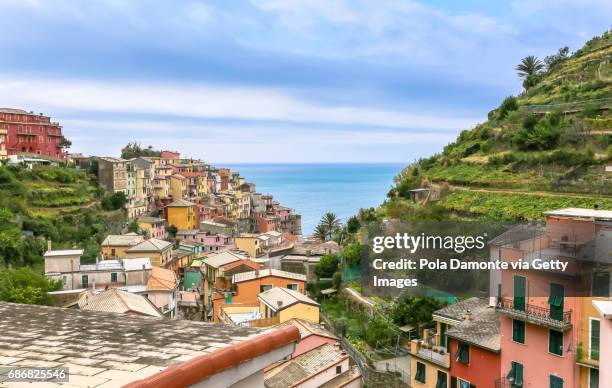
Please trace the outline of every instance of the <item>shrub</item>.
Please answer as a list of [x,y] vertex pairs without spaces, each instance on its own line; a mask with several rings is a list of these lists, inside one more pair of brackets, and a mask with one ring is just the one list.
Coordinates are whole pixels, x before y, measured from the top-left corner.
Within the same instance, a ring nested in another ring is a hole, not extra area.
[[517,100],[514,96],[510,96],[505,98],[497,110],[497,117],[500,121],[501,120],[505,118],[509,112],[518,110],[518,104]]
[[315,268],[315,274],[320,278],[329,278],[333,276],[333,275],[338,269],[340,261],[340,257],[336,254],[329,254],[321,257],[320,261]]

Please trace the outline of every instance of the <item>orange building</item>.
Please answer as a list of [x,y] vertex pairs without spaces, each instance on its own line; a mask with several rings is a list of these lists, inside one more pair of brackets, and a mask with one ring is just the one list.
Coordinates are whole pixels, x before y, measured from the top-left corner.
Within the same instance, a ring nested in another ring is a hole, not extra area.
[[219,315],[220,309],[224,306],[230,305],[259,306],[258,295],[274,287],[287,288],[305,294],[306,275],[299,274],[273,269],[266,269],[264,270],[238,273],[232,276],[232,286],[236,294],[232,296],[231,301],[218,292],[213,299],[213,317],[215,322],[219,322]]

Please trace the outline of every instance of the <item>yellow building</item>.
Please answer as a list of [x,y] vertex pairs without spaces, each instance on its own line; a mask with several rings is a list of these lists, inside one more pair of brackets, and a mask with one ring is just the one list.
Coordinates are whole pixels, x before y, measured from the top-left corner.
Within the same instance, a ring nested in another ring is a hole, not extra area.
[[126,250],[139,244],[144,241],[144,237],[135,233],[128,233],[123,235],[108,235],[101,244],[101,252],[104,258],[108,260],[122,259],[127,257]]
[[196,215],[194,203],[182,199],[178,199],[167,205],[166,210],[168,224],[173,226],[180,230],[186,230],[197,229],[199,225]]
[[295,318],[315,323],[319,323],[320,305],[315,301],[300,292],[285,288],[278,287],[274,287],[259,294],[258,298],[260,303],[260,315],[262,319],[278,317],[279,324]]
[[182,199],[186,199],[188,196],[188,179],[180,174],[173,174],[170,178],[170,194],[174,200]]
[[[581,297],[582,304],[580,325],[578,332],[578,341],[576,353],[576,362],[580,369],[580,388],[591,388],[591,380],[598,378],[599,372],[599,356],[600,350],[599,346],[600,332],[600,315],[593,305],[593,300],[610,300],[610,298],[604,297]],[[609,274],[607,274],[608,278],[608,289],[609,287]]]
[[125,250],[126,257],[127,259],[134,258],[139,258],[146,257],[150,258],[151,264],[154,266],[161,267],[167,263],[172,259],[172,245],[170,242],[154,238],[147,239],[139,244]]
[[166,219],[155,217],[142,217],[137,220],[138,226],[143,233],[148,237],[152,237],[160,239],[164,239],[166,236],[166,232],[165,227],[167,223]]
[[262,244],[258,234],[243,234],[239,237],[235,237],[235,242],[236,248],[247,253],[251,258],[255,258],[259,256],[263,251]]

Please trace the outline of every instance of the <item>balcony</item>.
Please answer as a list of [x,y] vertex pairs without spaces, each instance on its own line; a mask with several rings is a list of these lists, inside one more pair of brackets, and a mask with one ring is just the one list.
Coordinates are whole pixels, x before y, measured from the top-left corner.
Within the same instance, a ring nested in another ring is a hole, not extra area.
[[450,368],[450,353],[446,351],[445,347],[437,346],[433,346],[428,343],[428,341],[415,339],[411,341],[409,345],[410,349],[410,354],[424,360],[435,364],[445,368]]
[[572,312],[571,310],[563,312],[561,319],[551,316],[551,309],[525,303],[523,309],[515,308],[514,302],[513,298],[504,298],[498,302],[497,310],[501,313],[511,318],[521,320],[533,324],[561,331],[566,331],[572,329],[571,316]]

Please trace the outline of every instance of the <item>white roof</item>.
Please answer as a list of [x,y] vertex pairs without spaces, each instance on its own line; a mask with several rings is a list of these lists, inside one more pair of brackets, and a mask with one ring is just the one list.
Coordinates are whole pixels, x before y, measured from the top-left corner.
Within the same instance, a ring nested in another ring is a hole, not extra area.
[[131,234],[117,235],[108,235],[104,240],[101,245],[104,246],[133,246],[143,241],[144,237],[140,235],[129,233]]
[[154,238],[150,238],[150,239],[142,241],[142,242],[127,249],[126,248],[126,252],[156,252],[163,251],[173,245],[170,242]]
[[104,271],[115,270],[120,271],[123,269],[122,264],[120,260],[102,260],[95,264],[90,264],[80,265],[80,271],[84,272],[95,271]]
[[148,258],[135,258],[123,259],[123,266],[126,272],[127,271],[135,271],[142,270],[144,265],[146,270],[150,270],[152,268],[150,258],[146,257]]
[[263,269],[263,270],[247,272],[239,273],[233,275],[233,283],[241,282],[249,280],[271,276],[286,278],[305,282],[307,280],[305,275],[274,269]]
[[274,311],[279,311],[295,304],[300,303],[311,304],[309,305],[319,306],[318,303],[307,296],[297,291],[279,287],[275,287],[257,295],[258,299],[268,306]]
[[50,257],[69,256],[81,256],[84,252],[84,250],[80,249],[75,249],[71,250],[53,250],[45,252],[44,257]]
[[148,299],[144,296],[117,289],[109,289],[95,294],[90,292],[80,297],[78,303],[79,309],[119,313],[126,313],[131,311],[150,316],[159,317],[163,316]]
[[246,259],[249,257],[228,251],[225,251],[205,258],[204,263],[215,268],[240,260]]
[[264,234],[274,237],[278,237],[282,236],[282,233],[281,233],[277,231],[269,231]]
[[564,208],[566,209],[553,210],[542,213],[547,216],[551,216],[579,218],[584,218],[603,219],[612,220],[612,210],[586,209],[588,208]]
[[612,301],[606,300],[593,300],[592,303],[596,310],[606,319],[612,320]]

